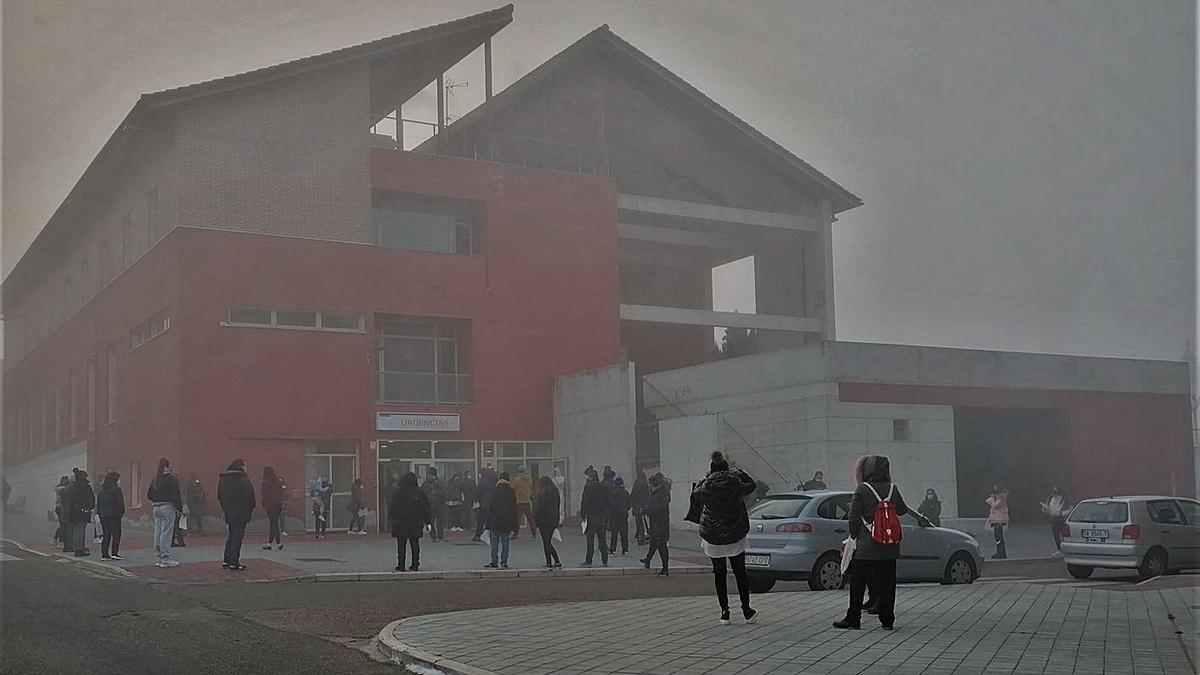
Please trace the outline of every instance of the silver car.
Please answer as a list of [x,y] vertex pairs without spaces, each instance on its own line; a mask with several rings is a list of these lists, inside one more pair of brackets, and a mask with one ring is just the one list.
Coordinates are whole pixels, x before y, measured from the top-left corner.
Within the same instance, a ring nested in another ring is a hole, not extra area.
[[1179,570],[1200,567],[1200,503],[1193,499],[1164,496],[1125,496],[1083,500],[1073,509],[1062,529],[1061,552],[1070,574],[1075,578],[1084,579],[1089,578],[1095,568],[1114,568],[1135,569],[1142,580]]
[[[814,491],[781,493],[769,495],[750,509],[750,528],[746,561],[751,590],[757,593],[769,592],[777,580],[806,580],[812,590],[833,590],[842,587],[842,575],[840,569],[841,543],[848,535],[847,521],[852,492]],[[920,525],[912,515],[902,518],[903,536],[897,570],[897,581],[937,581],[949,584],[969,584],[982,573],[983,559],[978,542],[967,534],[951,529]]]

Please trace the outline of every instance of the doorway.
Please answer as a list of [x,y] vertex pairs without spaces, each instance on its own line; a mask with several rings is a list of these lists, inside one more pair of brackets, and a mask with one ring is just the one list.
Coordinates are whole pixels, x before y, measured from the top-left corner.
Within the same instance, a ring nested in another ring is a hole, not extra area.
[[960,516],[979,518],[987,516],[986,500],[994,484],[1003,484],[1009,491],[1010,520],[1014,524],[1040,524],[1046,521],[1039,505],[1055,484],[1065,489],[1069,471],[1067,448],[1069,441],[1069,411],[1028,409],[969,408],[955,406],[954,417],[956,472]]
[[315,531],[315,519],[312,512],[309,488],[322,477],[326,477],[332,483],[333,489],[328,506],[328,530],[348,530],[351,515],[348,509],[353,482],[358,478],[358,461],[357,452],[338,451],[330,452],[316,452],[311,451],[306,455],[305,496],[304,518],[306,531]]

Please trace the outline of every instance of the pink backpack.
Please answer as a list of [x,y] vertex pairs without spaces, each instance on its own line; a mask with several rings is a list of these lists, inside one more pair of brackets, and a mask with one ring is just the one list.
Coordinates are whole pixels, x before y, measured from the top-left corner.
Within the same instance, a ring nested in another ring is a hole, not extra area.
[[894,506],[890,501],[894,491],[894,484],[890,484],[887,498],[882,498],[874,488],[868,483],[864,483],[877,498],[878,504],[875,510],[874,518],[870,528],[873,541],[880,544],[900,544],[903,535],[900,522]]

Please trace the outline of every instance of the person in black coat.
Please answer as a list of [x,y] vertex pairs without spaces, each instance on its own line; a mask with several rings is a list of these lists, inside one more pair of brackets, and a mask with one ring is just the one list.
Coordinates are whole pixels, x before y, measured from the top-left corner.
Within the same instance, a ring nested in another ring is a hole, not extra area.
[[123,560],[119,554],[122,531],[122,519],[126,509],[122,490],[118,484],[120,474],[114,471],[106,475],[102,486],[96,497],[96,509],[101,522],[102,530],[102,560]]
[[159,460],[155,475],[146,491],[147,498],[150,503],[154,526],[154,546],[157,559],[156,567],[177,567],[178,561],[170,559],[171,545],[177,514],[183,510],[182,499],[178,482],[171,468],[169,460],[164,457]]
[[82,557],[90,555],[90,551],[85,546],[86,525],[91,521],[91,513],[95,506],[96,501],[93,489],[88,479],[88,473],[84,470],[73,468],[74,480],[68,492],[67,515],[66,519],[69,526],[69,550],[73,550],[76,557]]
[[236,458],[224,472],[220,474],[218,484],[218,501],[223,511],[228,531],[222,567],[232,570],[239,571],[246,569],[240,562],[240,555],[246,527],[257,504],[252,483],[245,470],[245,461]]
[[388,513],[392,536],[397,539],[397,560],[396,571],[405,571],[406,547],[411,548],[412,556],[410,571],[418,571],[420,563],[420,541],[426,526],[432,524],[432,515],[430,503],[426,492],[418,487],[416,474],[408,470],[401,476],[388,506]]
[[650,487],[644,471],[639,468],[632,488],[630,492],[632,514],[635,520],[635,539],[639,545],[645,545],[647,541],[647,516],[645,512],[645,507],[650,495]]
[[601,482],[594,468],[589,467],[585,474],[587,478],[581,497],[580,518],[586,522],[585,534],[587,542],[586,559],[580,565],[587,567],[593,564],[595,542],[597,541],[603,566],[607,566],[609,553],[605,536],[606,523],[609,513],[609,491],[605,484]]
[[898,516],[906,515],[909,511],[899,490],[891,481],[889,460],[882,456],[864,456],[856,462],[854,474],[858,483],[851,500],[848,523],[849,535],[857,543],[848,573],[850,590],[849,608],[845,619],[835,622],[834,627],[841,629],[859,629],[864,595],[869,585],[882,628],[891,631],[895,619],[896,567],[900,552],[900,543],[888,544],[876,542],[868,525],[874,521],[876,508],[881,500],[890,500]]
[[492,492],[488,510],[487,527],[489,534],[491,559],[486,567],[508,569],[507,565],[511,536],[518,527],[518,511],[515,491],[509,481],[509,474],[502,471]]
[[472,541],[477,542],[481,541],[481,535],[487,527],[488,514],[494,490],[498,480],[498,475],[489,463],[480,472],[476,500],[480,504],[476,516],[476,530]]
[[669,576],[669,554],[667,545],[670,529],[669,519],[670,505],[670,488],[663,475],[659,472],[649,479],[648,484],[650,492],[644,508],[644,512],[649,521],[647,532],[649,540],[649,548],[646,558],[641,560],[645,568],[649,569],[655,553],[659,553],[661,564],[660,576]]
[[621,555],[628,555],[628,525],[629,513],[632,505],[630,493],[625,490],[623,478],[615,477],[614,484],[609,496],[609,508],[608,521],[610,536],[609,551],[616,556],[618,537],[620,538],[621,545]]
[[754,479],[739,469],[732,469],[722,453],[718,451],[712,453],[709,475],[696,485],[691,496],[693,503],[700,507],[699,524],[703,550],[712,560],[716,591],[722,612],[720,620],[721,625],[728,625],[730,618],[727,587],[727,559],[736,579],[744,617],[747,623],[753,623],[757,618],[757,613],[750,605],[749,584],[745,566],[746,537],[749,532],[749,521],[745,498],[758,488]]
[[552,541],[554,532],[560,527],[559,517],[560,513],[561,495],[550,476],[542,475],[537,484],[537,488],[534,493],[532,506],[536,526],[541,536],[542,540],[547,569],[562,568],[561,561]]

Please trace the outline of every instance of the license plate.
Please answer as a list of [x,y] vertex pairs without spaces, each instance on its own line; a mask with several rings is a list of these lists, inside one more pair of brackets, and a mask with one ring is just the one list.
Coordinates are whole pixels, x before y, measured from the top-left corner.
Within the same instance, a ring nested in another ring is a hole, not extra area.
[[745,559],[745,564],[752,566],[769,566],[770,560],[770,555],[747,555]]
[[1109,534],[1108,530],[1104,529],[1081,529],[1081,536],[1088,542],[1103,542],[1108,539]]

